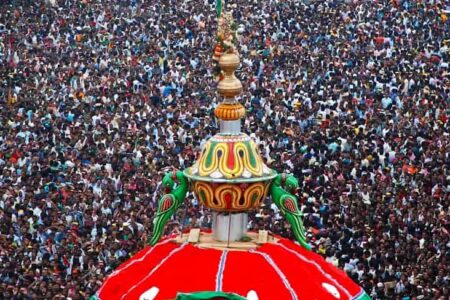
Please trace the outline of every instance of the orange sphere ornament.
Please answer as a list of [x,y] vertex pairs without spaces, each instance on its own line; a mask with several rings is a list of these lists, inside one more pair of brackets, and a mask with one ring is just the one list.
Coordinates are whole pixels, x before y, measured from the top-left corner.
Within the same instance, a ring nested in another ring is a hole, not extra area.
[[223,53],[223,49],[222,47],[219,43],[215,45],[214,51],[213,60],[218,61],[222,55]]

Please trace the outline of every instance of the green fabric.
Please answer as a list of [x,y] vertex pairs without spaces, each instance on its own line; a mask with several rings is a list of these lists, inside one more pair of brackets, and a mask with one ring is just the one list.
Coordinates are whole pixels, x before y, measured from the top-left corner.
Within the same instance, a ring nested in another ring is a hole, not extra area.
[[353,299],[358,300],[371,300],[370,296],[368,295],[364,292],[363,294]]
[[223,0],[216,0],[216,12],[218,19],[222,14],[223,4]]
[[244,300],[246,299],[236,294],[231,293],[217,292],[198,292],[196,293],[178,293],[176,299],[177,300],[207,300],[219,298],[219,299],[236,300]]

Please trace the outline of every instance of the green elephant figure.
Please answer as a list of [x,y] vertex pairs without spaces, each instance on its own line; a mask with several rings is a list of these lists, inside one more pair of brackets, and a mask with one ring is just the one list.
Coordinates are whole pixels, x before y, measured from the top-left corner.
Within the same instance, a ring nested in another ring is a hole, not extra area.
[[302,212],[298,209],[297,198],[292,193],[299,187],[298,180],[294,176],[283,173],[277,175],[271,183],[270,191],[272,199],[290,224],[295,238],[298,243],[307,250],[311,250],[311,245],[307,243],[304,226],[302,220],[303,216]]
[[[153,221],[154,225],[153,234],[149,243],[154,246],[160,239],[164,231],[164,227],[169,219],[172,217],[184,200],[188,191],[189,184],[187,179],[181,171],[174,170],[173,172],[168,173],[163,177],[162,184],[163,189],[165,193],[159,201],[157,213]],[[175,188],[175,183],[177,185]]]

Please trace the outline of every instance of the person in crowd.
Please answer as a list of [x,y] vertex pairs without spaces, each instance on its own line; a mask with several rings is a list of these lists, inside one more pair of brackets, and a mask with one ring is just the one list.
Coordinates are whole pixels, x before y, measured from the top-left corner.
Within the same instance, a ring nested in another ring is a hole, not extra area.
[[[87,299],[96,293],[106,275],[147,244],[161,191],[161,176],[173,167],[183,169],[195,161],[205,141],[219,130],[213,112],[219,100],[212,58],[217,22],[212,1],[72,0],[4,0],[0,9],[0,299]],[[449,299],[450,250],[449,229],[450,151],[449,4],[445,1],[378,0],[372,1],[229,0],[226,8],[234,11],[242,63],[237,73],[245,86],[241,101],[248,110],[243,129],[256,140],[265,162],[276,171],[287,170],[300,180],[298,197],[310,241],[316,251],[334,265],[341,267],[375,299]],[[168,235],[195,227],[211,227],[211,214],[191,195],[166,229]],[[250,214],[248,229],[265,229],[292,239],[292,231],[269,198],[262,208]]]

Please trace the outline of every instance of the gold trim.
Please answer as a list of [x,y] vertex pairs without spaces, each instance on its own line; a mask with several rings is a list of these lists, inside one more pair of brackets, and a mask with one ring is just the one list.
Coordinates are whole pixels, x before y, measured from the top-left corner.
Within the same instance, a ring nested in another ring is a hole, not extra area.
[[239,103],[222,103],[215,109],[214,113],[217,118],[227,121],[238,120],[244,117],[245,115],[245,109],[243,105]]

